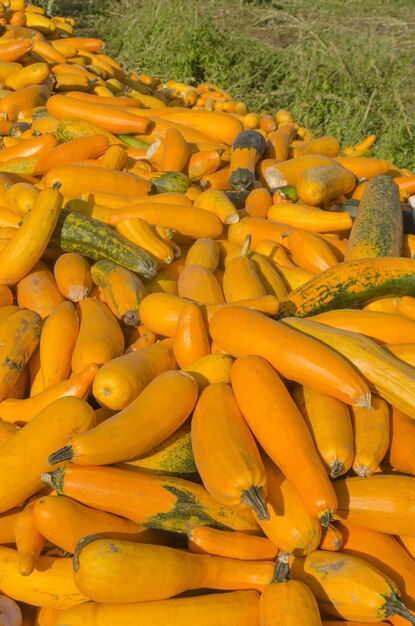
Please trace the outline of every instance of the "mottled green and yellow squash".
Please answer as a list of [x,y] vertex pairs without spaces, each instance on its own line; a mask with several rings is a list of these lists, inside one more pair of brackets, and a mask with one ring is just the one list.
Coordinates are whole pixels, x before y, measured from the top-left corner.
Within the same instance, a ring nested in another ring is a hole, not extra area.
[[370,179],[364,191],[359,204],[358,212],[351,231],[345,256],[345,260],[349,260],[376,257],[401,257],[403,240],[403,224],[399,193],[399,188],[390,176],[379,175]]

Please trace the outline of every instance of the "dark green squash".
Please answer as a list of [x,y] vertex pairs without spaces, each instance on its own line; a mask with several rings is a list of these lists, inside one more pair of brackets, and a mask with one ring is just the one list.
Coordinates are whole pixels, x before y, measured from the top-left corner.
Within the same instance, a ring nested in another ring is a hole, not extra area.
[[255,180],[255,166],[265,153],[266,143],[264,136],[260,132],[253,130],[245,130],[238,134],[231,147],[229,184],[231,188],[236,191],[248,191],[254,188]]

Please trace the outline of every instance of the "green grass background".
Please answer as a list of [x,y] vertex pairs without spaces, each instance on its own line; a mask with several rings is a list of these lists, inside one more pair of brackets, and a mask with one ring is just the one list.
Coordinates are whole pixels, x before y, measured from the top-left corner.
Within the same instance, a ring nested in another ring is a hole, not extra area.
[[87,0],[80,2],[65,0],[42,0],[50,12],[76,15],[82,32],[98,35],[106,41],[108,51],[127,67],[169,79],[181,80],[194,84],[203,81],[215,82],[231,92],[235,99],[244,101],[250,110],[275,112],[279,108],[288,108],[300,124],[307,126],[318,135],[333,134],[346,146],[355,143],[370,133],[378,135],[374,156],[389,159],[397,165],[415,169],[415,2],[411,0],[312,0],[163,0]]

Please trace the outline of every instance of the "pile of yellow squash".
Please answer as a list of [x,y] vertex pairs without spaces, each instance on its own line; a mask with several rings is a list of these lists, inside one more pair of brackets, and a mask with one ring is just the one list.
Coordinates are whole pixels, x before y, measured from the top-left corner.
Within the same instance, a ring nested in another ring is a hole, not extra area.
[[0,1],[0,623],[5,626],[330,626],[341,624],[415,624],[415,230],[413,218],[415,173],[373,155],[374,134],[354,146],[341,147],[334,136],[317,137],[285,111],[255,113],[213,83],[194,86],[128,71],[106,54],[101,39],[76,37],[72,18],[53,16],[23,0]]

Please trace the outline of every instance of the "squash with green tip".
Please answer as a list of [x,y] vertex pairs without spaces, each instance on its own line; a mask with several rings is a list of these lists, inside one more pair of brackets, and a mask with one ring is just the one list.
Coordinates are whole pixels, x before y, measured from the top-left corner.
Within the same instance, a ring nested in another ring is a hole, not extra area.
[[157,267],[155,262],[146,251],[130,242],[103,223],[93,218],[62,209],[55,229],[49,242],[51,246],[69,252],[78,252],[97,261],[103,259],[109,260],[138,274],[146,279],[151,279],[156,275]]
[[189,177],[184,173],[172,171],[152,172],[140,171],[136,173],[142,178],[152,183],[156,189],[158,193],[175,192],[184,194],[187,191],[191,184]]
[[278,318],[293,316],[298,317],[305,317],[340,308],[351,308],[363,305],[372,300],[383,297],[411,295],[415,292],[415,259],[388,257],[376,257],[346,261],[324,271],[289,293],[280,303]]

